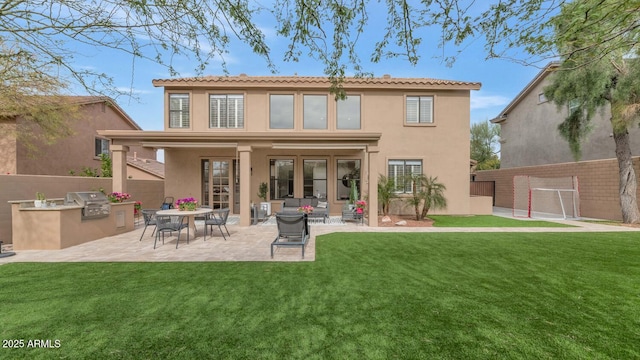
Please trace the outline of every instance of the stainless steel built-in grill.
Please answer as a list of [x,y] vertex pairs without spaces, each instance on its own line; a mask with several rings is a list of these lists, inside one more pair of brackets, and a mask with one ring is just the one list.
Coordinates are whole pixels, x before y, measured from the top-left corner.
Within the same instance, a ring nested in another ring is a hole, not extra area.
[[67,193],[65,201],[66,205],[77,205],[82,206],[82,215],[81,219],[95,219],[109,216],[111,207],[108,198],[102,192],[95,191],[91,192],[71,192]]

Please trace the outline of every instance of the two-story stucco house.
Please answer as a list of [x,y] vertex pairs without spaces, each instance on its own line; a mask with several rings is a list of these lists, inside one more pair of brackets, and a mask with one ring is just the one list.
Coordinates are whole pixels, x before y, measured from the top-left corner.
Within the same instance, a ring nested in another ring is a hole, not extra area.
[[[69,175],[70,171],[78,172],[84,167],[92,169],[100,169],[101,163],[99,156],[103,153],[109,153],[110,147],[109,139],[98,135],[97,131],[106,129],[123,130],[141,130],[140,126],[119,106],[111,98],[95,96],[76,96],[68,98],[70,102],[78,106],[80,114],[73,119],[68,125],[72,129],[73,134],[52,144],[35,143],[36,149],[35,154],[31,154],[27,148],[20,140],[17,135],[17,131],[23,131],[21,125],[25,120],[19,116],[0,116],[0,152],[2,156],[0,160],[0,174],[38,175],[55,175],[62,176]],[[136,179],[163,179],[163,165],[156,161],[156,153],[154,149],[135,145],[130,149],[129,158],[129,176]]]
[[[559,133],[558,127],[568,115],[569,111],[568,107],[559,108],[553,103],[547,100],[544,95],[544,88],[549,85],[554,70],[558,67],[558,63],[550,63],[543,69],[536,76],[491,122],[501,125],[501,169],[573,162],[575,160],[570,150],[568,143]],[[612,137],[612,126],[610,120],[611,114],[610,107],[606,106],[591,119],[592,131],[582,145],[581,160],[585,161],[615,158],[615,144]],[[631,139],[640,137],[640,129],[634,127],[629,129]],[[631,143],[633,154],[640,154],[640,142]]]
[[[408,173],[424,173],[436,177],[447,186],[446,196],[450,205],[444,212],[452,214],[471,214],[473,205],[469,193],[469,153],[470,91],[480,89],[480,83],[419,78],[394,78],[387,75],[377,78],[346,78],[343,84],[347,97],[339,101],[329,91],[330,83],[327,78],[298,76],[260,77],[241,75],[153,80],[155,86],[164,88],[165,104],[164,131],[103,131],[99,133],[112,140],[114,150],[124,155],[133,144],[165,149],[165,195],[177,198],[193,196],[206,205],[231,208],[232,212],[240,214],[240,225],[250,225],[250,203],[260,201],[257,194],[260,183],[268,183],[268,201],[273,202],[274,211],[278,211],[279,200],[288,197],[316,196],[327,199],[332,214],[338,214],[349,197],[350,179],[355,179],[360,194],[369,201],[369,225],[377,226],[377,182],[380,174],[396,178]],[[124,185],[118,184],[114,169],[114,190]],[[398,193],[409,192],[410,188],[398,187]]]

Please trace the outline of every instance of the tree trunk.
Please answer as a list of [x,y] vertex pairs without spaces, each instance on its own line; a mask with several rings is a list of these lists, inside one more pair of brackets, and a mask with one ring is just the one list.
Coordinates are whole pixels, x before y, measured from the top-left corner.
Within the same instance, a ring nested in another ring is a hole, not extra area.
[[636,176],[631,157],[631,150],[629,140],[629,132],[625,129],[622,131],[614,131],[614,139],[616,147],[616,155],[619,167],[619,190],[620,202],[623,220],[624,224],[631,224],[640,223],[640,213],[638,209],[637,198],[636,194],[637,184]]
[[415,214],[417,222],[419,220],[420,208],[420,202],[417,196],[417,192],[416,187],[415,185],[412,191],[414,204],[414,205]]

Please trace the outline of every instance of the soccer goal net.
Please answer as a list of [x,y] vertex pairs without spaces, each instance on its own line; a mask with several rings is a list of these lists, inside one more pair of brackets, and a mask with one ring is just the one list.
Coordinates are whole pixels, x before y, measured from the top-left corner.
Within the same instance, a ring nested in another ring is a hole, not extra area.
[[513,180],[513,213],[514,217],[538,218],[545,219],[575,219],[580,217],[579,210],[579,193],[578,180],[577,176],[560,177],[550,178],[527,176],[515,176]]

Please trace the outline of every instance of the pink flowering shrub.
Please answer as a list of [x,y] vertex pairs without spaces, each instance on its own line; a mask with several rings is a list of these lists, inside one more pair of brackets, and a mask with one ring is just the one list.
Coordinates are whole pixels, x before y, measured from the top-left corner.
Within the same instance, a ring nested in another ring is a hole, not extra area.
[[297,209],[299,213],[300,212],[303,212],[308,214],[312,212],[313,212],[314,208],[313,207],[309,205],[304,205],[306,206],[302,206]]
[[125,201],[131,198],[130,194],[127,193],[113,192],[107,195],[107,196],[110,202],[115,203],[120,203]]
[[198,202],[197,199],[196,199],[192,197],[188,197],[190,198],[186,198],[178,199],[176,202],[176,206],[181,210],[195,210],[197,206]]

